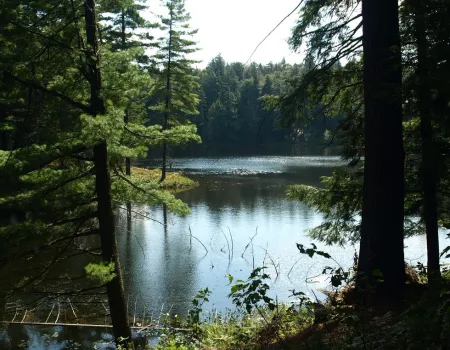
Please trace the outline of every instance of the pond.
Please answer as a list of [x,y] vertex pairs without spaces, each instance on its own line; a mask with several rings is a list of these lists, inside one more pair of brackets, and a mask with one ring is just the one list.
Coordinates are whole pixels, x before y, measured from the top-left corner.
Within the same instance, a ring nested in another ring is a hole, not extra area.
[[[296,157],[276,156],[259,157],[199,158],[181,158],[172,160],[172,170],[180,170],[198,182],[199,187],[176,195],[190,206],[191,214],[183,218],[169,213],[166,218],[167,226],[162,225],[165,220],[162,208],[134,207],[134,211],[143,211],[150,219],[144,219],[138,215],[132,219],[129,233],[123,214],[118,218],[119,232],[118,237],[125,289],[130,315],[136,322],[135,336],[139,338],[138,330],[142,323],[156,323],[162,312],[181,315],[186,315],[191,306],[191,301],[199,289],[208,288],[212,293],[203,310],[225,312],[233,306],[229,297],[230,287],[227,277],[228,273],[236,279],[246,279],[255,267],[267,266],[266,272],[270,275],[270,296],[284,302],[291,300],[292,290],[301,291],[312,298],[324,299],[324,295],[320,291],[329,287],[329,280],[320,274],[325,266],[336,267],[337,263],[346,268],[352,266],[354,253],[359,246],[331,247],[316,243],[318,247],[332,255],[336,262],[316,256],[312,259],[299,253],[296,244],[310,245],[311,240],[307,234],[308,230],[320,224],[323,219],[320,214],[308,208],[304,204],[286,199],[286,186],[293,184],[305,184],[320,187],[320,177],[330,175],[336,169],[346,165],[336,156],[302,156]],[[74,327],[25,325],[15,325],[0,333],[0,347],[7,349],[22,347],[26,348],[47,349],[86,348],[94,345],[101,349],[113,348],[110,328]],[[405,256],[409,263],[426,262],[426,236],[418,236],[405,240]],[[443,231],[441,237],[441,247],[448,245]],[[86,262],[81,260],[77,264],[77,268],[82,270]],[[157,163],[145,162],[145,167],[157,166]]]
[[[281,301],[290,301],[291,290],[301,291],[313,298],[324,298],[319,289],[328,287],[329,281],[323,276],[319,276],[325,266],[336,266],[336,263],[316,256],[312,259],[299,253],[296,244],[311,244],[306,231],[322,223],[322,216],[301,203],[287,200],[285,194],[287,185],[300,184],[320,186],[320,178],[331,174],[334,169],[346,165],[337,156],[257,157],[203,158],[181,158],[172,160],[172,170],[181,170],[199,183],[198,188],[177,195],[191,208],[191,214],[185,217],[168,214],[166,228],[162,224],[164,217],[162,208],[143,208],[155,220],[132,219],[131,235],[124,230],[120,235],[119,240],[126,293],[128,297],[130,313],[141,317],[145,315],[154,317],[162,311],[185,316],[191,305],[191,301],[198,290],[208,288],[212,293],[205,310],[223,311],[233,306],[229,298],[230,286],[226,275],[231,274],[234,278],[246,279],[255,267],[266,266],[270,277],[270,295]],[[329,253],[344,268],[351,267],[357,246],[332,247],[316,244]],[[425,262],[425,237],[415,237],[406,241],[406,258],[415,264],[418,260]]]

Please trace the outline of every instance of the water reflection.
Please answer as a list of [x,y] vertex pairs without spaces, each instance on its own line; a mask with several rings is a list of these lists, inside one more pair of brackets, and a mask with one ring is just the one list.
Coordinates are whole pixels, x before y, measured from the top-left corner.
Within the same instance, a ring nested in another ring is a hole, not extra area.
[[[308,277],[319,275],[330,262],[317,256],[312,259],[299,255],[295,243],[310,244],[305,231],[322,223],[322,216],[300,203],[286,200],[286,186],[299,183],[320,186],[320,177],[330,175],[335,168],[343,165],[337,157],[248,157],[244,158],[228,158],[174,159],[174,167],[183,170],[199,182],[199,188],[177,195],[191,207],[191,214],[184,218],[177,217],[158,208],[144,208],[156,221],[133,219],[132,235],[121,234],[120,241],[126,291],[129,296],[131,313],[156,315],[162,310],[185,315],[190,306],[190,301],[199,289],[208,287],[212,292],[208,308],[222,311],[232,306],[227,296],[230,290],[226,276],[229,272],[236,278],[247,278],[253,267],[253,261],[258,266],[268,266],[267,272],[273,277],[271,293],[283,301],[288,300],[292,288],[313,297],[312,289],[325,288],[330,282],[322,277],[307,281]],[[359,247],[328,247],[318,244],[319,248],[326,250],[344,267],[350,267],[353,262],[353,254]],[[425,260],[423,237],[415,237],[406,241],[405,259]],[[252,249],[244,251],[254,234]],[[239,169],[244,171],[230,174],[229,169]],[[204,247],[196,239],[200,240],[208,250],[206,256]],[[190,240],[190,230],[196,238]]]
[[[93,327],[73,326],[43,326],[33,325],[13,324],[4,329],[0,329],[0,347],[5,350],[14,349],[50,349],[54,350],[73,349],[116,349],[113,341],[112,328],[97,326]],[[144,349],[147,343],[154,344],[156,339],[145,339],[134,328],[133,335],[138,349]]]
[[[135,219],[133,223],[132,235],[121,235],[122,254],[121,258],[126,288],[130,301],[130,312],[134,312],[134,304],[138,311],[157,314],[161,310],[182,314],[187,312],[192,298],[199,289],[207,287],[212,290],[211,306],[221,310],[231,306],[227,296],[229,289],[225,276],[228,272],[239,278],[247,277],[253,266],[253,261],[259,266],[270,261],[275,263],[280,274],[272,289],[280,298],[287,299],[290,288],[309,292],[309,286],[304,282],[306,271],[313,273],[320,268],[319,264],[315,267],[312,261],[297,262],[299,255],[295,244],[310,242],[305,235],[305,229],[313,227],[321,222],[321,216],[300,203],[287,201],[285,197],[286,186],[295,183],[318,185],[321,176],[330,175],[334,167],[342,165],[337,157],[249,157],[251,158],[199,159],[174,160],[174,167],[185,170],[200,184],[198,188],[177,195],[191,207],[191,214],[183,219],[170,214],[166,216],[161,208],[146,208],[152,218],[160,222]],[[226,169],[246,169],[245,175],[229,174]],[[252,248],[242,254],[250,239],[257,232]],[[275,276],[275,267],[269,266],[268,271]],[[196,239],[205,245],[209,252],[205,257],[205,249]],[[189,237],[190,229],[196,240]],[[296,264],[288,276],[289,269]],[[266,249],[272,260],[267,256]]]

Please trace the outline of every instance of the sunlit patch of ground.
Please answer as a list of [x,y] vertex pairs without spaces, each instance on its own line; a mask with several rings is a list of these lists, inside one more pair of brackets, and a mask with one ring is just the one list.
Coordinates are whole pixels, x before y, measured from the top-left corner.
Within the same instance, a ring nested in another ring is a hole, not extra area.
[[[179,172],[167,172],[165,180],[161,184],[162,188],[168,190],[177,192],[194,188],[199,185],[197,182],[184,176],[180,170]],[[149,169],[137,167],[132,167],[131,170],[132,175],[141,179],[142,180],[154,181],[158,181],[161,177],[161,169]]]

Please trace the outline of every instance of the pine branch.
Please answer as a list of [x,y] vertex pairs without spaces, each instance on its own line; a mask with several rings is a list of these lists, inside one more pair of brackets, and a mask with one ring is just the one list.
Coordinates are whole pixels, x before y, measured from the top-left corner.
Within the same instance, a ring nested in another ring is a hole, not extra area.
[[11,78],[16,81],[22,84],[27,86],[31,86],[38,90],[42,91],[50,95],[58,98],[68,103],[74,107],[80,109],[84,112],[89,114],[93,113],[91,107],[83,104],[72,99],[66,95],[56,91],[50,90],[32,81],[27,81],[20,78],[11,74],[11,73],[7,71],[3,71],[3,75],[7,78]]

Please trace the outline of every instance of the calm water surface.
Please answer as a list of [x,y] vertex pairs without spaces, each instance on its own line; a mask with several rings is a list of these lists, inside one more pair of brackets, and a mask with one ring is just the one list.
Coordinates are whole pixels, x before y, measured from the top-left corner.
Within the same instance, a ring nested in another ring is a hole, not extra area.
[[[330,175],[335,168],[346,166],[336,157],[315,156],[311,157],[254,157],[173,159],[172,170],[180,170],[200,183],[197,188],[177,195],[191,208],[191,214],[186,217],[179,217],[169,213],[166,228],[161,224],[164,220],[162,208],[141,207],[133,209],[145,211],[153,220],[134,218],[131,224],[131,233],[127,232],[124,220],[120,218],[119,242],[125,286],[130,314],[147,322],[158,317],[162,311],[185,315],[190,308],[192,299],[199,289],[208,287],[212,292],[210,303],[205,306],[206,310],[225,311],[233,305],[227,296],[230,290],[226,276],[230,274],[237,278],[246,279],[254,267],[267,266],[267,271],[271,276],[271,295],[281,301],[288,301],[292,290],[302,291],[311,297],[324,297],[318,289],[327,288],[329,281],[319,275],[325,266],[336,266],[333,262],[318,257],[310,258],[299,254],[295,243],[308,244],[312,241],[307,237],[307,230],[322,223],[322,216],[301,203],[286,200],[285,192],[288,185],[295,184],[320,185],[320,177]],[[76,329],[60,327],[13,326],[6,331],[0,331],[0,347],[5,349],[22,348],[46,349],[89,348],[94,345],[101,349],[112,348],[110,329]],[[410,263],[425,262],[426,241],[424,235],[406,240],[406,258]],[[344,268],[351,267],[356,246],[336,247],[327,247],[317,244],[333,256]],[[444,231],[441,235],[441,247],[447,246]],[[147,166],[156,166],[148,162]]]
[[[294,184],[320,185],[320,178],[331,174],[333,170],[344,165],[338,157],[254,157],[173,159],[173,170],[180,170],[200,183],[196,189],[179,194],[178,197],[189,205],[192,214],[183,218],[168,213],[168,224],[166,230],[162,224],[163,216],[161,208],[141,208],[157,221],[134,219],[132,223],[132,234],[122,233],[120,237],[121,259],[127,293],[131,312],[157,314],[162,310],[185,315],[190,307],[190,302],[198,290],[207,287],[213,292],[205,309],[224,311],[233,305],[227,295],[230,289],[226,275],[230,274],[237,278],[246,279],[254,267],[267,266],[267,271],[271,276],[271,295],[282,301],[288,301],[292,290],[301,291],[314,298],[314,293],[321,298],[317,289],[328,287],[329,281],[324,277],[317,277],[325,266],[336,266],[334,262],[318,257],[311,258],[299,254],[296,243],[309,244],[311,240],[306,231],[322,223],[322,216],[301,203],[289,201],[285,197],[286,186]],[[356,246],[328,247],[317,245],[328,252],[344,267],[351,267]],[[406,258],[424,261],[425,236],[407,240]],[[249,244],[253,236],[253,245]],[[190,231],[194,237],[190,239]]]

